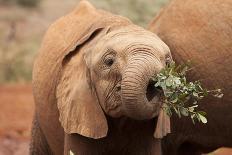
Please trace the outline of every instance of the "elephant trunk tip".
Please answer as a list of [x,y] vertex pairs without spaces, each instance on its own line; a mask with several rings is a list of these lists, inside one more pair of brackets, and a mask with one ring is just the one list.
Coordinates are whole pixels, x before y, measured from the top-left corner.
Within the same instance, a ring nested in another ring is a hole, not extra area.
[[154,98],[155,98],[159,96],[160,96],[162,91],[160,87],[156,87],[155,85],[157,81],[155,81],[151,79],[150,79],[147,86],[146,91],[146,97],[149,103],[150,102],[154,100]]

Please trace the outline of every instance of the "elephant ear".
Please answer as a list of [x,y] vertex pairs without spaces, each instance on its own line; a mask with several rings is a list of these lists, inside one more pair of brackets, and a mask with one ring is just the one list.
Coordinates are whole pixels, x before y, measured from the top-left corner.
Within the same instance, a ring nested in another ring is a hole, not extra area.
[[[108,127],[106,118],[102,109],[100,105],[91,81],[90,73],[83,55],[83,49],[76,48],[76,50],[71,52],[64,58],[62,71],[61,72],[61,78],[57,86],[56,94],[57,100],[57,104],[59,111],[60,115],[59,119],[63,127],[65,132],[69,134],[73,133],[77,133],[83,136],[92,138],[96,139],[104,137],[107,135]],[[82,47],[88,40],[93,39],[94,35],[87,34],[82,41]]]
[[[84,0],[81,0],[75,9],[52,24],[47,31],[42,42],[39,53],[34,64],[33,75],[33,89],[36,94],[41,94],[37,97],[34,97],[42,104],[37,104],[37,108],[44,109],[45,105],[48,109],[52,110],[56,107],[52,104],[56,99],[58,108],[60,115],[60,121],[64,129],[68,133],[78,133],[84,136],[95,138],[105,137],[108,129],[105,117],[98,104],[94,104],[97,102],[96,98],[88,86],[84,71],[85,65],[81,60],[83,67],[77,66],[76,70],[70,70],[69,76],[66,76],[68,69],[69,61],[65,61],[67,63],[62,63],[70,56],[72,59],[72,56],[81,55],[79,52],[82,46],[84,45],[98,34],[107,27],[113,28],[114,27],[122,27],[131,24],[131,23],[128,19],[113,15],[104,11],[95,9],[90,3]],[[46,117],[51,114],[40,114]],[[42,98],[38,98],[41,96],[45,96]]]
[[[62,77],[59,84],[57,88],[57,104],[60,114],[59,119],[66,133],[77,133],[81,135],[95,139],[105,137],[107,134],[108,128],[106,119],[103,111],[100,106],[96,95],[92,89],[89,83],[89,73],[84,61],[81,56],[75,56],[75,58],[71,58],[71,60],[67,63],[62,72]],[[80,62],[77,65],[76,62]]]
[[[73,133],[77,133],[84,136],[96,139],[104,137],[107,135],[108,127],[106,118],[103,111],[100,106],[97,98],[95,93],[92,89],[90,84],[91,80],[89,79],[90,75],[83,55],[83,49],[91,44],[92,40],[104,32],[106,26],[100,23],[102,16],[91,4],[86,1],[81,1],[77,8],[70,14],[64,17],[57,23],[53,26],[55,30],[61,29],[59,35],[63,35],[62,40],[65,43],[62,43],[63,48],[65,51],[57,59],[62,58],[61,68],[58,75],[60,75],[59,81],[57,82],[56,93],[57,104],[60,116],[59,115],[59,119],[63,128],[65,132],[69,134]],[[61,46],[58,43],[57,46]]]
[[159,113],[157,122],[156,127],[154,134],[154,137],[160,139],[167,135],[167,134],[171,132],[170,129],[171,131],[170,126],[170,118],[166,113],[166,111],[165,113],[161,107],[161,109]]

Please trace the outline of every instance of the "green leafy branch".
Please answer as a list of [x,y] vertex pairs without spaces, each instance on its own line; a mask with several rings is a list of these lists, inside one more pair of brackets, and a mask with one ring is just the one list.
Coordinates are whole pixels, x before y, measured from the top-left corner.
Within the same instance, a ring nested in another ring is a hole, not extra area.
[[221,89],[211,90],[204,89],[201,85],[200,81],[188,82],[187,81],[186,76],[186,72],[190,70],[188,65],[184,64],[185,65],[178,65],[178,66],[173,62],[163,69],[158,75],[154,76],[152,80],[155,81],[155,87],[161,88],[163,90],[164,96],[162,100],[164,104],[163,105],[163,109],[171,118],[173,110],[180,117],[182,116],[180,115],[186,116],[190,116],[194,124],[196,119],[197,120],[203,123],[207,123],[206,114],[204,111],[197,111],[196,109],[198,106],[198,101],[210,94],[214,96],[219,98],[223,97],[223,92],[222,94]]

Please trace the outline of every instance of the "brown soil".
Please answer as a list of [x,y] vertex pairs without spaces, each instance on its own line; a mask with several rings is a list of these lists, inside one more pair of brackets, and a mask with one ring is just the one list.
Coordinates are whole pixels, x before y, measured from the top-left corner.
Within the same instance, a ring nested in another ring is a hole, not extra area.
[[34,109],[34,105],[33,101],[31,85],[30,84],[24,85],[1,85],[0,88],[0,144],[0,155],[24,155],[28,154],[29,145],[30,137],[30,131],[31,125]]

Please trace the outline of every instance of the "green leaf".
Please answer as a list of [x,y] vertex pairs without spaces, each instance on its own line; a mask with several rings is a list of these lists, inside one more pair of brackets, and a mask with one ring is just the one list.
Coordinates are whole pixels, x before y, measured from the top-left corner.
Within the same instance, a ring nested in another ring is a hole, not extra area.
[[160,81],[157,81],[154,86],[156,87],[160,86]]
[[181,83],[180,78],[176,77],[175,79],[174,77],[174,81],[176,85],[180,85]]
[[214,94],[213,96],[219,98],[221,98],[225,95],[223,94]]
[[179,108],[174,106],[173,106],[174,111],[175,111],[179,118],[181,118],[181,114]]
[[188,109],[191,113],[192,112],[194,111],[194,107],[188,107]]
[[206,116],[206,112],[202,111],[198,111],[198,113],[204,116]]
[[184,66],[181,71],[180,74],[185,75],[187,70],[188,70],[188,66]]
[[181,107],[180,110],[181,114],[184,116],[188,116],[189,114],[188,109],[186,108]]
[[224,96],[224,95],[225,94],[221,94],[216,97],[221,98]]
[[173,79],[170,77],[166,79],[165,83],[167,87],[168,87],[172,86],[173,82]]
[[165,111],[170,118],[172,116],[172,112],[170,108],[170,106],[168,106],[168,105],[164,103],[162,107],[164,111],[164,113]]
[[161,79],[162,80],[163,80],[167,78],[166,76],[162,76]]
[[74,155],[74,154],[70,149],[69,154],[70,155]]
[[196,101],[194,101],[193,104],[195,105],[199,102]]
[[198,98],[199,97],[198,94],[199,93],[193,92],[193,96],[197,97]]
[[160,85],[163,90],[167,90],[165,89],[167,88],[165,83],[163,82],[161,82]]
[[202,115],[199,113],[198,114],[198,115],[202,123],[205,123],[203,124],[207,123],[207,121],[206,117]]
[[192,114],[191,117],[193,124],[195,124],[195,121],[194,121],[196,114]]
[[172,100],[169,102],[175,103],[179,100],[178,99],[177,97]]

